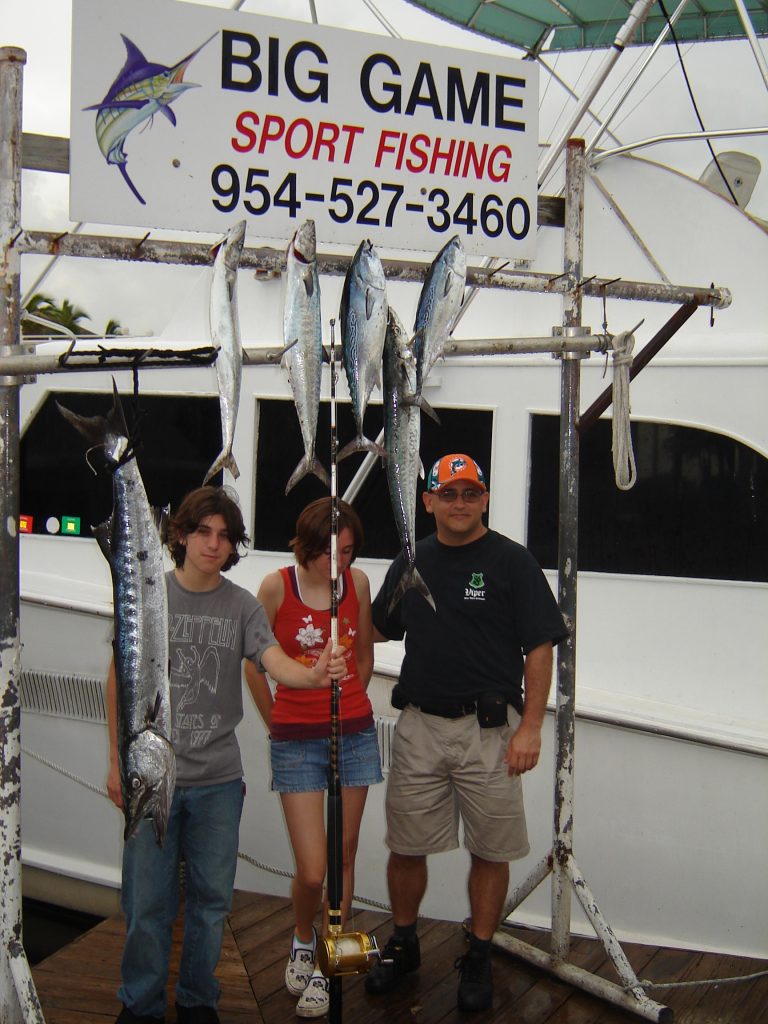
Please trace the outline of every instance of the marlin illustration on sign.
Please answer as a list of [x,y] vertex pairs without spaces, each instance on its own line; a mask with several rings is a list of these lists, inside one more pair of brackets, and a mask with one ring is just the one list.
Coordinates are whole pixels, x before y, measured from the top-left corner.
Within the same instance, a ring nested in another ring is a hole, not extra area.
[[127,156],[124,149],[125,140],[132,130],[153,117],[159,110],[175,127],[176,117],[170,106],[183,92],[199,85],[183,82],[183,76],[191,60],[214,38],[215,34],[173,66],[150,63],[136,45],[125,35],[121,34],[127,50],[126,62],[102,101],[84,109],[97,111],[95,128],[98,144],[108,164],[116,165],[135,197],[144,205],[145,201],[129,177],[127,170]]

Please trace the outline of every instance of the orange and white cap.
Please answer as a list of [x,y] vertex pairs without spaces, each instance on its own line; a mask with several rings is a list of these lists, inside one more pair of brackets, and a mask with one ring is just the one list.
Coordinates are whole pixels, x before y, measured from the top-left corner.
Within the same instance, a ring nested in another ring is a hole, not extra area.
[[485,479],[482,469],[470,456],[463,454],[450,454],[442,457],[435,462],[428,475],[426,486],[427,491],[436,491],[448,485],[458,481],[473,484],[483,491],[487,490]]

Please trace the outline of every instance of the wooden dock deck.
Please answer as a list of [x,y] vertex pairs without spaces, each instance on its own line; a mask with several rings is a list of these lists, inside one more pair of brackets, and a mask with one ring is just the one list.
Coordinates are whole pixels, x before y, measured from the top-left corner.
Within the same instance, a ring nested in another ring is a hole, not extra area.
[[[455,1004],[457,977],[453,964],[465,949],[461,928],[457,924],[424,919],[419,924],[423,966],[391,995],[373,998],[365,994],[362,976],[343,979],[343,1019],[350,1024],[430,1024],[474,1021],[474,1024],[625,1024],[642,1019],[572,987],[501,951],[493,954],[495,990],[492,1010],[477,1014],[459,1013]],[[222,986],[220,1024],[288,1024],[296,1021],[295,1000],[284,990],[283,975],[292,919],[289,899],[238,891],[230,916],[218,973]],[[124,930],[121,916],[107,919],[32,969],[46,1024],[113,1024],[120,1008],[116,995]],[[676,1024],[768,1024],[768,974],[750,981],[655,990],[651,997],[673,1008]],[[768,961],[629,944],[622,947],[640,979],[655,982],[702,981],[748,975],[768,970]],[[573,939],[571,962],[614,980],[616,976],[599,943],[592,939]],[[392,930],[389,916],[380,912],[356,910],[348,928],[374,933],[382,946]],[[182,932],[177,924],[173,945],[166,1024],[174,1024],[173,993]],[[516,928],[515,935],[546,950],[549,934]]]

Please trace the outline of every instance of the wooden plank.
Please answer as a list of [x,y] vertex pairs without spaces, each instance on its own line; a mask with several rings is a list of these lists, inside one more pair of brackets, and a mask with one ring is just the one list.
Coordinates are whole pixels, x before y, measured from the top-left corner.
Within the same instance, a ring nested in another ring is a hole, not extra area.
[[22,169],[49,171],[57,173],[69,173],[69,139],[30,133],[22,133]]

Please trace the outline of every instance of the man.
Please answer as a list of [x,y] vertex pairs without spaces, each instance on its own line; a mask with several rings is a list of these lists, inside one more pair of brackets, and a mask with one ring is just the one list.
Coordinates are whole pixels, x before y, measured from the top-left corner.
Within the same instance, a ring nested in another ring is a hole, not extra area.
[[[235,728],[243,716],[241,670],[244,657],[286,685],[300,688],[330,685],[330,676],[340,678],[346,671],[343,655],[331,657],[330,643],[312,671],[286,655],[274,637],[262,607],[252,594],[221,576],[241,558],[237,549],[248,541],[239,506],[223,489],[207,486],[187,494],[171,522],[168,545],[176,567],[166,575],[170,638],[172,740],[176,758],[176,785],[163,847],[157,846],[151,820],[144,820],[124,846],[121,900],[126,921],[126,938],[122,961],[122,985],[118,993],[123,1005],[117,1024],[161,1024],[164,1015],[171,935],[179,904],[179,862],[185,860],[186,895],[184,937],[176,995],[176,1018],[179,1024],[218,1024],[217,1005],[221,987],[214,976],[220,953],[226,917],[230,909],[236,868],[240,822],[245,790]],[[122,807],[117,724],[117,683],[113,661],[107,681],[107,704],[110,744],[108,792],[115,805]]]
[[391,608],[390,600],[402,572],[402,555],[392,565],[372,606],[376,640],[405,638],[405,658],[391,700],[401,711],[394,740],[386,800],[389,890],[395,931],[382,952],[382,961],[366,976],[366,990],[372,994],[385,993],[421,964],[416,921],[427,883],[427,855],[457,848],[459,814],[471,860],[468,884],[471,918],[468,952],[459,961],[458,1007],[469,1012],[487,1009],[492,1004],[491,939],[499,923],[509,884],[509,862],[529,853],[520,776],[537,765],[541,746],[541,731],[552,674],[552,647],[568,634],[544,574],[526,548],[483,525],[489,497],[482,468],[468,455],[453,454],[437,459],[428,476],[424,504],[435,519],[436,533],[416,544],[416,565],[435,599],[436,611],[413,589]]

